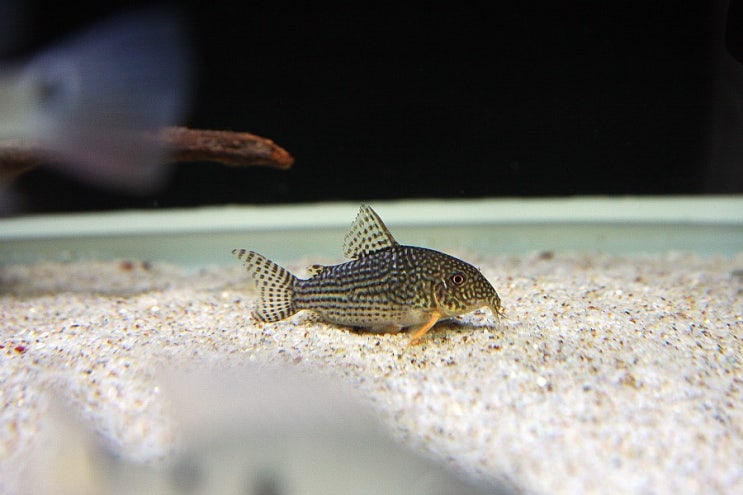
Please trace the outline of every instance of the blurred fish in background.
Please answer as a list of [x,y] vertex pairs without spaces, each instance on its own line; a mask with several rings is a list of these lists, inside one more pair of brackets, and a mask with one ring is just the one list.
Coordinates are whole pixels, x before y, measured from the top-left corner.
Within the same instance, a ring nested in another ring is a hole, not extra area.
[[[160,7],[121,14],[59,42],[21,63],[0,60],[0,143],[10,140],[40,148],[63,159],[54,167],[83,181],[129,193],[147,193],[157,189],[167,176],[167,168],[163,166],[164,152],[151,134],[165,126],[180,122],[184,118],[192,86],[192,66],[188,38],[179,13],[172,9]],[[0,10],[0,32],[16,22],[20,14],[12,1]],[[0,41],[7,46],[11,36],[4,36]]]
[[47,422],[27,463],[29,471],[20,487],[38,495],[129,495],[146,493],[152,495],[188,494],[235,495],[494,495],[516,493],[512,488],[467,479],[444,465],[422,456],[392,440],[353,391],[315,375],[282,368],[240,368],[231,370],[207,370],[173,373],[161,383],[162,396],[169,401],[175,438],[180,439],[172,455],[159,462],[140,463],[113,454],[83,431],[84,423],[73,429],[69,418]]

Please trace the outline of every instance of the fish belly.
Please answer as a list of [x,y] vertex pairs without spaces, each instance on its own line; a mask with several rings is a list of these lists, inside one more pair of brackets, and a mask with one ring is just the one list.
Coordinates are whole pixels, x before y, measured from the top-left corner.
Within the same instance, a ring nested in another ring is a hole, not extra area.
[[320,319],[326,322],[346,326],[361,327],[375,333],[395,333],[407,327],[421,324],[427,320],[430,312],[408,308],[400,308],[393,310],[388,308],[348,306],[349,307],[323,308],[316,308],[312,310],[319,315]]

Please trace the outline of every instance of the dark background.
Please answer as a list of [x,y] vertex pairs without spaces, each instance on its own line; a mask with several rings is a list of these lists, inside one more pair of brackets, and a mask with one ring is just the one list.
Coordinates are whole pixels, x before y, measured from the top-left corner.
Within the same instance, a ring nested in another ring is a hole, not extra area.
[[[189,206],[212,204],[408,198],[444,198],[603,194],[686,194],[743,192],[737,143],[743,106],[735,57],[743,51],[737,2],[728,10],[726,1],[569,1],[457,3],[346,3],[334,5],[275,1],[191,1],[178,3],[189,20],[199,63],[199,82],[187,126],[248,131],[273,139],[297,158],[292,170],[235,169],[209,164],[179,164],[167,188],[151,196],[128,196],[94,189],[47,170],[35,171],[20,179],[15,190],[26,198],[25,211],[58,211]],[[29,53],[62,36],[134,3],[108,1],[80,9],[69,2],[28,2],[26,38],[16,53]]]

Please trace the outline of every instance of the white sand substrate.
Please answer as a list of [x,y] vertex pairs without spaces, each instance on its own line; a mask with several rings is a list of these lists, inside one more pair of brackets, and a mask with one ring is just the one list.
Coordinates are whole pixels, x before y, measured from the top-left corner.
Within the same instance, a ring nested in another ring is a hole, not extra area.
[[[156,370],[171,364],[268,363],[313,370],[341,378],[362,394],[394,438],[476,477],[509,480],[526,494],[624,493],[683,494],[743,494],[743,274],[743,253],[728,258],[676,253],[627,256],[566,253],[487,257],[460,252],[463,258],[479,266],[500,293],[508,317],[498,323],[487,309],[436,326],[421,345],[406,349],[408,335],[374,335],[312,321],[301,314],[277,324],[257,324],[248,316],[255,303],[240,263],[191,271],[173,265],[135,261],[97,261],[8,266],[0,267],[0,488],[14,476],[10,469],[33,440],[50,403],[45,392],[51,382],[57,394],[65,397],[81,417],[123,457],[141,461],[166,455],[171,439],[163,431]],[[322,260],[306,259],[288,267],[301,275],[305,266]]]

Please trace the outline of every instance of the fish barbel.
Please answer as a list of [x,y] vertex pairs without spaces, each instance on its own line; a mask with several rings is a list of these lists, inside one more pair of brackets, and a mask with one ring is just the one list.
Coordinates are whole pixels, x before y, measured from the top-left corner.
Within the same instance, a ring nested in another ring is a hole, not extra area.
[[411,345],[415,343],[440,320],[464,314],[487,306],[497,318],[502,315],[501,300],[493,287],[476,267],[454,257],[431,249],[402,245],[397,242],[374,210],[363,204],[344,241],[344,255],[352,261],[332,266],[313,265],[310,269],[312,276],[308,279],[300,279],[260,254],[243,249],[236,249],[232,252],[243,262],[260,296],[258,307],[253,316],[259,321],[274,322],[287,318],[302,310],[309,310],[326,322],[342,325],[367,328],[372,331],[394,333],[410,327]]

